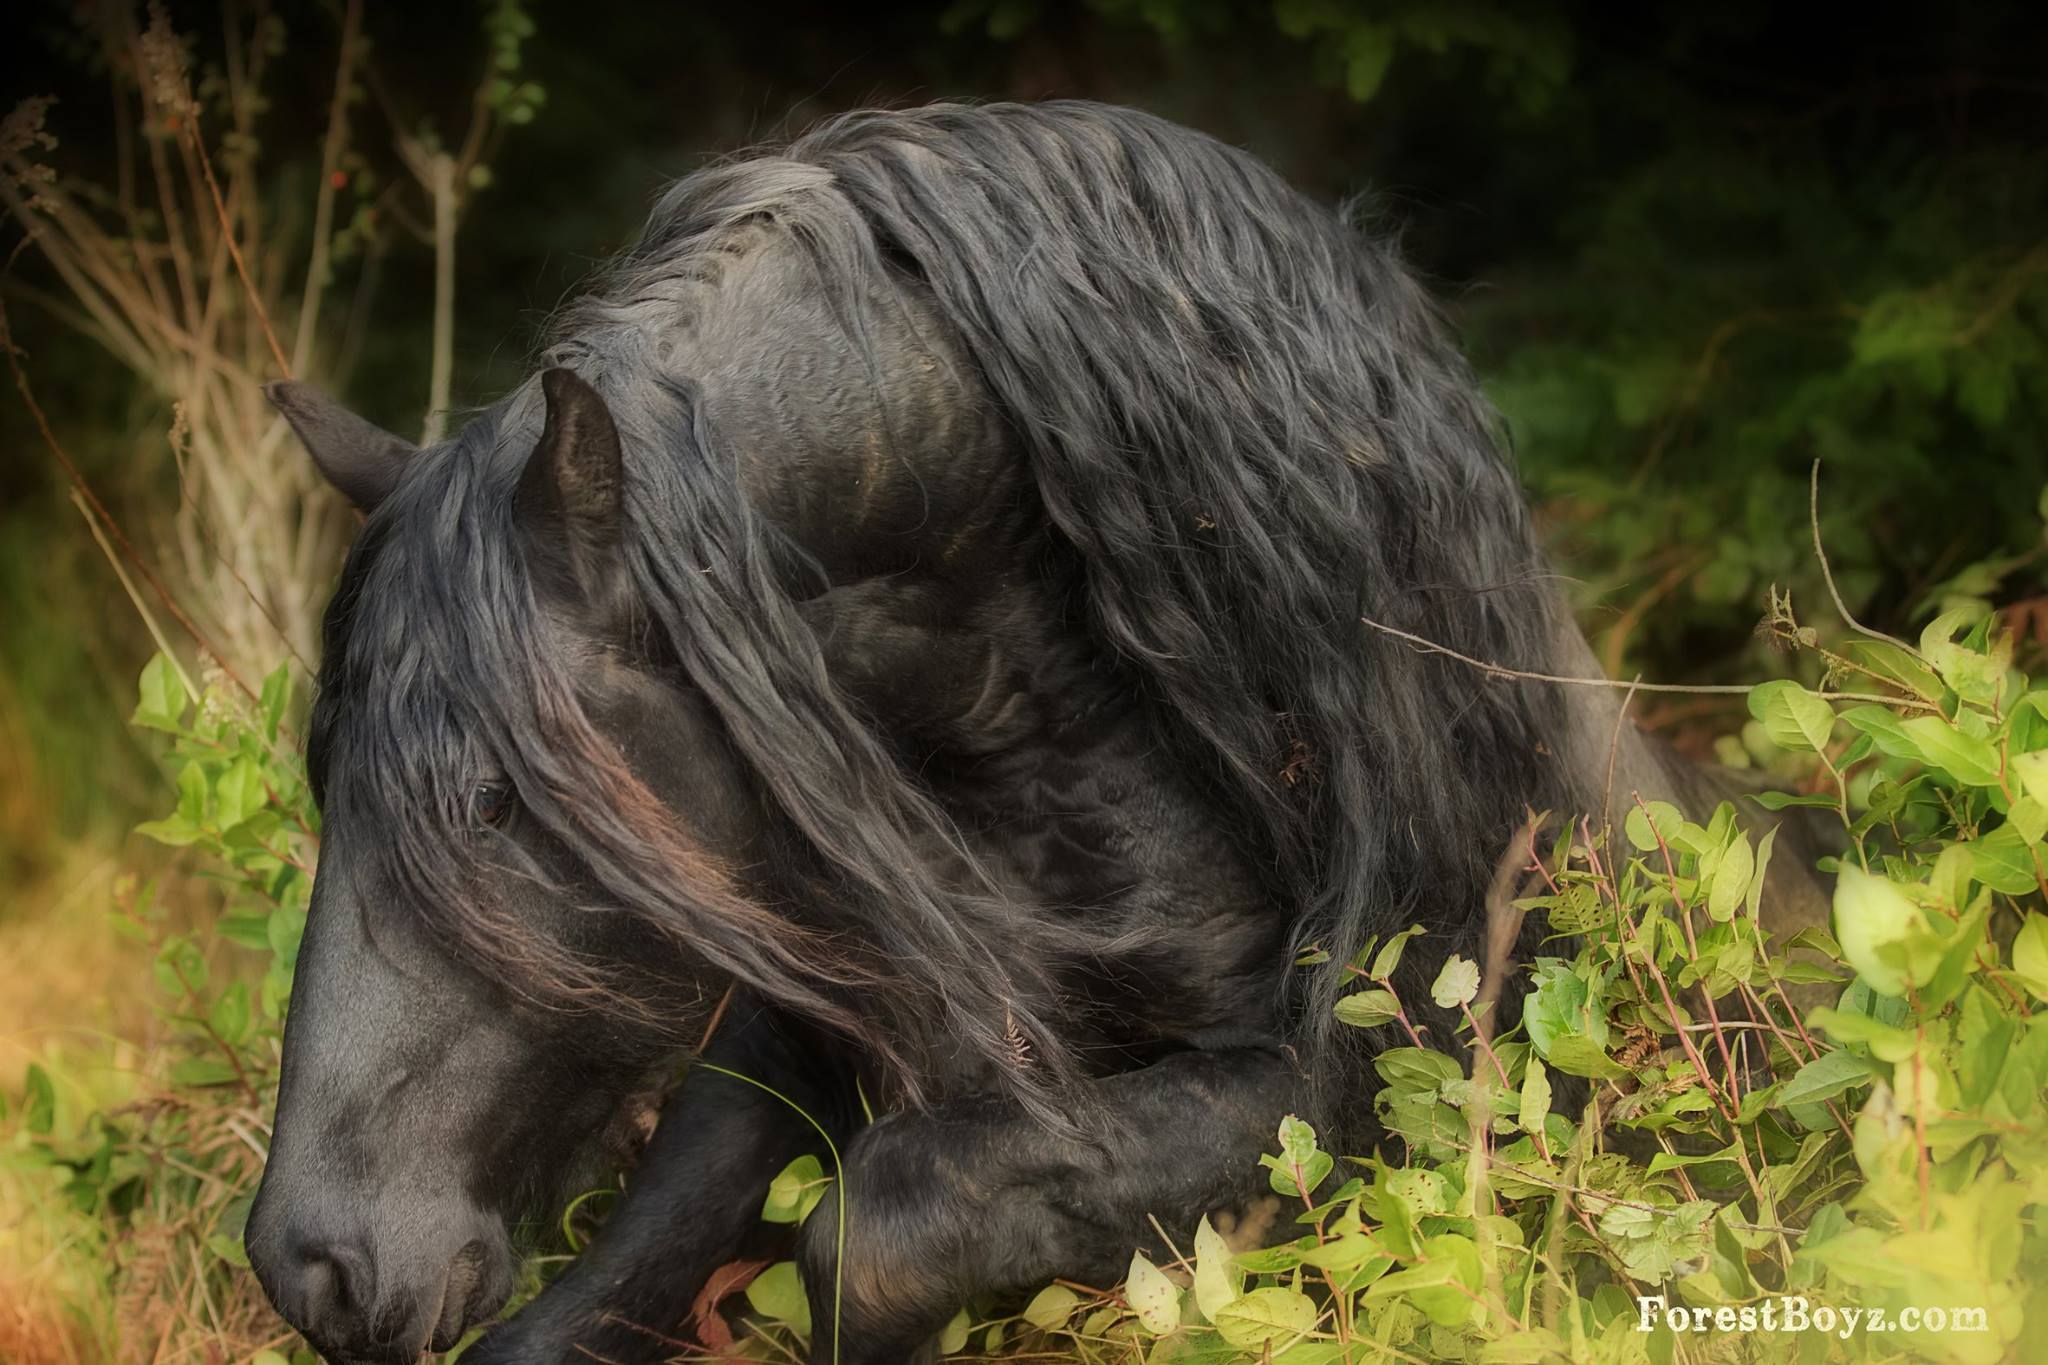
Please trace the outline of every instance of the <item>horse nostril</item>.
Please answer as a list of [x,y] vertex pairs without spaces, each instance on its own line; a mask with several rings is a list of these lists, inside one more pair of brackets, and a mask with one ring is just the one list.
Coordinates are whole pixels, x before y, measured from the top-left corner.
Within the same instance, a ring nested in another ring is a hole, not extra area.
[[298,1271],[305,1324],[317,1330],[360,1314],[368,1308],[372,1287],[367,1259],[353,1249],[337,1246],[314,1246],[302,1251]]
[[442,1296],[429,1341],[431,1349],[446,1351],[454,1346],[471,1321],[471,1311],[485,1282],[488,1253],[484,1241],[472,1240],[460,1249],[452,1261],[443,1283]]

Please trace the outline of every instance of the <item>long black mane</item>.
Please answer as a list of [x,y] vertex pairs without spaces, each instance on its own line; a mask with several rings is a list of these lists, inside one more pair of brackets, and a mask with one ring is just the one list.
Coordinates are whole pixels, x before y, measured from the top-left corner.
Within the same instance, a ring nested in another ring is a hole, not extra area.
[[801,244],[854,345],[864,345],[877,294],[927,290],[1012,427],[1050,520],[1080,564],[1090,631],[1137,681],[1190,773],[1242,820],[1237,833],[1299,947],[1321,946],[1334,962],[1292,975],[1298,1044],[1319,1081],[1341,1082],[1363,1037],[1331,1019],[1346,961],[1367,935],[1422,921],[1470,952],[1493,863],[1527,806],[1555,803],[1565,715],[1549,692],[1501,686],[1362,626],[1368,616],[1512,668],[1548,670],[1558,622],[1498,424],[1419,286],[1392,254],[1240,152],[1147,115],[1081,103],[857,114],[788,146],[688,177],[661,198],[640,244],[561,323],[548,359],[572,366],[605,396],[626,441],[630,557],[651,652],[703,688],[806,850],[814,897],[749,898],[666,824],[582,714],[512,544],[510,496],[541,419],[530,384],[416,462],[358,542],[332,615],[315,730],[316,768],[348,763],[378,828],[396,831],[383,861],[459,942],[533,990],[614,1014],[627,1008],[599,965],[535,941],[462,896],[461,804],[483,749],[618,902],[772,998],[866,1043],[914,1097],[936,1058],[966,1050],[1046,1116],[1075,1074],[1046,968],[1069,949],[1003,903],[928,790],[833,684],[795,605],[816,573],[740,496],[734,454],[662,347],[739,226],[766,223]]

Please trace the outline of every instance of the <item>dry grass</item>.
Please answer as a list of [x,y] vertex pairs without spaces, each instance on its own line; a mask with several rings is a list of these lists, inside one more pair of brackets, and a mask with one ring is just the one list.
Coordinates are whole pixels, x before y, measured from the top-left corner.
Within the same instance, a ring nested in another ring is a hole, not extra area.
[[[118,863],[82,849],[39,886],[15,888],[0,934],[0,960],[30,964],[0,996],[0,1093],[20,1094],[26,1067],[37,1064],[51,1080],[57,1101],[60,1150],[82,1156],[96,1139],[83,1117],[99,1111],[114,1116],[124,1136],[116,1157],[140,1160],[145,1198],[121,1220],[75,1208],[60,1169],[0,1160],[0,1363],[20,1365],[101,1365],[113,1361],[237,1361],[289,1339],[248,1275],[220,1260],[205,1244],[238,1192],[254,1184],[268,1130],[256,1104],[232,1092],[179,1090],[166,1083],[165,1025],[150,1007],[150,948],[113,930]],[[189,926],[203,921],[217,893],[210,883],[166,876],[162,898],[174,923]]]
[[[169,439],[141,444],[141,454],[175,464],[182,497],[149,537],[161,548],[165,574],[228,664],[251,670],[286,650],[305,656],[312,649],[320,585],[346,542],[349,521],[290,444],[287,430],[261,397],[260,382],[313,362],[312,328],[303,329],[296,357],[286,357],[270,322],[299,266],[292,233],[269,222],[255,154],[263,82],[275,40],[271,18],[230,25],[222,61],[194,93],[184,47],[159,10],[139,29],[128,5],[94,8],[96,36],[113,83],[117,169],[111,187],[73,180],[49,164],[58,146],[45,101],[26,101],[0,125],[0,202],[64,292],[60,296],[8,275],[6,296],[42,310],[92,339],[165,403]],[[217,159],[199,130],[210,115],[219,122]],[[325,259],[318,284],[308,283],[309,299],[325,290]],[[331,204],[332,188],[323,181],[322,206]]]

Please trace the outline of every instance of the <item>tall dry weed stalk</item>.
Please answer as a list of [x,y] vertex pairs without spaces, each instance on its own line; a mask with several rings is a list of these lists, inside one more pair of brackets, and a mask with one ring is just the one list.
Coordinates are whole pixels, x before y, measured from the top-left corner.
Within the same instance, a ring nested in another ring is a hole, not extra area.
[[[280,660],[308,672],[316,658],[318,612],[355,517],[322,483],[260,391],[267,380],[302,377],[342,392],[364,335],[385,254],[410,237],[434,253],[436,289],[424,435],[438,435],[452,386],[457,229],[506,127],[531,120],[543,95],[516,75],[530,24],[519,0],[489,0],[483,21],[490,52],[462,136],[451,145],[406,117],[369,65],[362,0],[343,0],[338,29],[307,36],[335,54],[314,181],[304,178],[315,152],[261,143],[287,33],[265,4],[228,3],[205,61],[160,4],[82,3],[77,13],[111,89],[111,147],[60,150],[58,136],[100,135],[95,121],[31,98],[0,120],[0,355],[88,527],[185,696],[158,699],[177,715],[207,699],[249,711],[281,681]],[[270,1310],[239,1256],[239,1224],[265,1157],[276,1061],[276,1010],[267,1002],[253,1024],[244,961],[230,960],[205,998],[158,1000],[159,1029],[111,1046],[132,1098],[80,1117],[0,1115],[63,1166],[77,1143],[105,1143],[97,1195],[45,1199],[50,1252],[23,1258],[10,1203],[48,1195],[42,1166],[0,1192],[0,1361],[62,1365],[119,1358],[159,1363],[311,1357]],[[159,473],[178,495],[160,508],[108,502],[90,483],[34,391],[33,362],[8,329],[8,305],[41,313],[97,343],[158,405],[123,481],[147,489]],[[155,956],[156,979],[227,932],[205,915],[238,908],[213,878],[193,933],[127,909],[123,919]],[[236,1059],[233,1083],[182,1068],[166,1019],[217,1034],[224,1001],[249,1038],[217,1049]],[[374,115],[387,125],[388,148],[363,145]],[[318,844],[301,814],[305,863]],[[276,748],[284,701],[266,731]],[[291,913],[303,924],[303,885]]]
[[[435,253],[435,304],[425,438],[439,437],[452,388],[456,231],[475,192],[490,181],[486,159],[507,125],[530,121],[542,98],[538,86],[516,80],[522,42],[533,30],[518,0],[494,0],[484,22],[493,50],[464,134],[451,150],[428,128],[409,125],[367,63],[360,0],[343,6],[317,179],[300,194],[278,193],[277,158],[265,156],[260,134],[271,102],[265,88],[287,37],[283,23],[263,5],[225,7],[218,58],[202,64],[161,5],[96,4],[81,11],[111,84],[112,170],[104,181],[59,172],[52,101],[31,98],[0,121],[0,206],[22,231],[0,274],[0,298],[34,306],[96,342],[164,404],[162,436],[138,443],[143,457],[175,461],[180,494],[175,510],[146,532],[169,589],[188,610],[204,648],[241,677],[260,677],[283,654],[305,664],[314,657],[318,610],[354,520],[317,478],[260,391],[268,379],[302,378],[345,389],[388,249],[408,233]],[[388,122],[394,175],[376,181],[353,123],[370,96]],[[29,283],[13,269],[24,250],[41,255],[57,288]],[[84,513],[111,550],[127,542],[90,498]],[[158,602],[130,593],[163,642]],[[341,247],[355,263],[344,284],[336,268]],[[338,226],[343,191],[357,200]]]
[[[319,301],[331,286],[324,245],[303,265],[304,225],[273,224],[258,182],[258,124],[267,105],[262,86],[283,37],[276,20],[266,14],[226,26],[222,61],[194,86],[190,51],[158,7],[142,26],[132,9],[101,6],[90,17],[112,87],[114,151],[111,186],[59,174],[49,161],[57,147],[47,100],[29,100],[10,114],[0,132],[0,202],[24,231],[21,246],[39,253],[63,289],[61,296],[8,276],[6,297],[35,305],[94,340],[133,374],[170,412],[166,439],[138,444],[143,453],[176,462],[180,495],[175,509],[147,532],[164,571],[226,664],[256,676],[282,649],[310,659],[321,587],[350,533],[347,514],[319,484],[260,393],[262,381],[319,367]],[[300,279],[304,285],[288,306],[300,323],[288,358],[273,320]],[[314,212],[317,223],[331,219],[335,165],[325,164]],[[355,43],[345,32],[337,85],[345,90]],[[347,144],[345,117],[324,149],[331,164]],[[217,154],[208,146],[208,121],[217,121]]]

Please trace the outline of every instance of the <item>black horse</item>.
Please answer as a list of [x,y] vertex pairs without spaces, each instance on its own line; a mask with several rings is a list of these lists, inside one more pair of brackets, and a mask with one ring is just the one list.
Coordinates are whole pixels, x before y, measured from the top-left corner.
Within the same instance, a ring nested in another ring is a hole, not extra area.
[[1154,1216],[1170,1229],[1249,1196],[1280,1117],[1312,1113],[1351,1151],[1372,1144],[1371,1035],[1332,1021],[1345,963],[1369,935],[1426,923],[1410,1007],[1448,950],[1474,955],[1493,866],[1529,809],[1594,810],[1612,792],[1676,793],[1696,780],[1618,724],[1612,695],[1498,678],[1363,625],[1366,617],[1513,670],[1591,675],[1591,655],[1559,607],[1496,421],[1417,284],[1390,253],[1238,151],[1141,113],[1071,102],[864,114],[673,186],[601,289],[566,313],[541,373],[437,447],[417,451],[292,383],[271,392],[328,477],[368,515],[330,610],[309,755],[327,838],[290,1013],[275,1137],[246,1245],[278,1310],[334,1357],[405,1361],[498,1311],[512,1283],[511,1221],[557,1205],[630,1099],[674,1066],[726,998],[705,1067],[686,1076],[597,1244],[527,1310],[484,1339],[469,1361],[648,1358],[752,1227],[771,1176],[822,1140],[789,1099],[834,1135],[845,1159],[846,1220],[828,1199],[798,1237],[823,1361],[898,1362],[915,1356],[970,1293],[1116,1275]]

